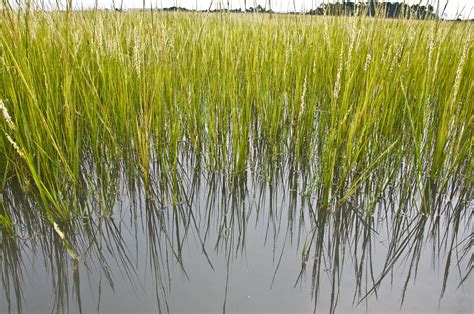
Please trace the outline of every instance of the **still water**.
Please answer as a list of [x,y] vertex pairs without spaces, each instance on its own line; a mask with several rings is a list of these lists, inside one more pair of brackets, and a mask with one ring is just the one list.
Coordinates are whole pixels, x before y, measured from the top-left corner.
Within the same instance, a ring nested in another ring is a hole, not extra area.
[[[267,313],[420,312],[471,313],[473,309],[474,284],[470,272],[472,268],[472,254],[471,203],[462,205],[457,197],[443,197],[437,204],[437,215],[422,215],[412,208],[397,208],[397,196],[387,197],[377,205],[373,215],[365,215],[363,197],[334,207],[323,215],[315,205],[317,200],[286,184],[261,184],[250,178],[245,185],[231,185],[223,177],[199,175],[188,182],[177,198],[176,193],[143,193],[141,188],[121,182],[114,195],[86,201],[83,206],[112,209],[101,216],[99,210],[74,221],[68,226],[61,226],[72,249],[80,258],[74,261],[52,227],[43,219],[26,215],[17,223],[23,227],[14,238],[2,233],[1,260],[0,312],[31,312],[38,313],[61,312],[128,312],[214,313],[226,312]],[[10,202],[25,212],[34,212],[29,202]]]

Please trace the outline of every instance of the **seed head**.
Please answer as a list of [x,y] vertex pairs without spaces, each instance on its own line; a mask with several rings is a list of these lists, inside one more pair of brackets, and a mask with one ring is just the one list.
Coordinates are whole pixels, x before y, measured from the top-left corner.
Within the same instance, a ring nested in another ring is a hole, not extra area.
[[341,49],[341,52],[339,58],[339,65],[336,80],[335,84],[334,91],[333,95],[335,100],[337,100],[339,96],[339,94],[341,87],[341,76],[343,61],[343,49]]
[[0,109],[2,112],[4,118],[7,124],[11,130],[15,130],[15,126],[12,120],[4,103],[0,99]]
[[11,144],[15,150],[21,158],[25,158],[25,156],[23,152],[18,145],[9,135],[5,133],[6,136],[8,140]]
[[457,69],[456,74],[454,85],[454,90],[453,101],[455,101],[456,100],[460,85],[462,71],[465,60],[467,53],[468,47],[468,43],[466,43],[463,48],[463,50],[459,64]]
[[371,54],[367,54],[366,61],[364,68],[364,72],[367,72],[370,66],[371,60],[372,59]]
[[59,237],[63,240],[65,239],[64,233],[59,229],[59,227],[55,221],[53,225],[55,231]]

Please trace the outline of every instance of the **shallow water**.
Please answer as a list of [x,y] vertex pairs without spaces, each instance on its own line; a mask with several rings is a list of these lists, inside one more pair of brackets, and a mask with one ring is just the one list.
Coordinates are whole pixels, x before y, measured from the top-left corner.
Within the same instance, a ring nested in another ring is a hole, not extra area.
[[[193,183],[173,207],[165,195],[146,196],[141,192],[132,193],[122,184],[111,215],[74,220],[71,227],[61,226],[71,247],[80,257],[76,263],[68,254],[63,244],[50,226],[43,222],[25,219],[23,233],[16,237],[2,236],[0,312],[203,312],[279,312],[283,313],[310,312],[471,312],[473,307],[474,281],[468,276],[472,253],[469,208],[459,217],[459,229],[454,228],[455,214],[445,210],[440,217],[425,216],[416,214],[394,215],[389,208],[379,207],[374,216],[359,215],[363,210],[355,204],[341,207],[328,215],[320,215],[314,207],[314,199],[308,198],[284,185],[274,188],[249,181],[244,188],[233,189],[222,180],[210,180],[202,175],[198,185]],[[446,274],[446,290],[442,292]],[[446,199],[444,204],[458,200]]]

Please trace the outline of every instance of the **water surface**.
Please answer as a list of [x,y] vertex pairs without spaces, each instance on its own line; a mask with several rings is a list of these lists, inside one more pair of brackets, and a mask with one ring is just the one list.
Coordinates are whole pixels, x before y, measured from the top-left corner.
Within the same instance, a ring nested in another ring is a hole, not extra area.
[[[387,197],[377,205],[373,215],[364,214],[364,202],[358,203],[357,198],[324,214],[316,207],[317,201],[304,195],[301,190],[287,184],[263,184],[251,177],[242,184],[231,184],[223,177],[202,174],[192,179],[173,202],[169,194],[144,193],[142,187],[132,188],[122,181],[112,204],[111,211],[104,215],[94,214],[76,219],[68,226],[61,226],[72,249],[79,257],[78,262],[72,259],[61,240],[46,221],[24,214],[20,235],[12,236],[2,235],[0,312],[203,312],[303,313],[312,312],[428,312],[465,313],[472,312],[474,285],[469,273],[472,266],[470,215],[458,197],[441,197],[434,215],[423,215],[414,210],[395,206],[397,197]],[[109,206],[104,200],[86,200],[87,206]],[[28,201],[20,203],[17,198],[16,206],[22,206],[25,214],[31,205]]]

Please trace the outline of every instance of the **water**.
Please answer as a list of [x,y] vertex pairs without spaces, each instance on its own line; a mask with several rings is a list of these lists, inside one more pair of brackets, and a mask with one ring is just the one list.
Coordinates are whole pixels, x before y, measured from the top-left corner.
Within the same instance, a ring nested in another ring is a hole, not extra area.
[[412,210],[405,215],[395,215],[392,205],[381,202],[373,216],[364,215],[364,202],[355,201],[332,209],[331,214],[323,215],[315,206],[316,201],[284,183],[272,187],[249,179],[245,185],[231,185],[223,178],[202,175],[178,193],[143,193],[141,189],[133,190],[122,181],[115,201],[107,203],[106,199],[89,199],[85,206],[96,208],[111,206],[111,215],[98,215],[98,211],[84,219],[75,219],[70,226],[60,226],[73,250],[81,258],[76,262],[70,257],[63,243],[48,223],[34,214],[29,201],[11,203],[24,209],[16,224],[23,227],[15,238],[3,233],[0,259],[2,283],[0,287],[0,312],[194,312],[300,313],[317,312],[425,312],[472,313],[474,284],[469,272],[472,266],[471,233],[469,207],[457,211],[458,198],[444,198],[437,206],[451,209],[439,211],[440,216],[423,216]]

